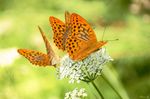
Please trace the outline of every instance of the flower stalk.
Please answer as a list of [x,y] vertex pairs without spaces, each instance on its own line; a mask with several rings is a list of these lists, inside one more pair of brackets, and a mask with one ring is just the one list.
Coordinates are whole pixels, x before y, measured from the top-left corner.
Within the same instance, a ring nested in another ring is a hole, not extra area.
[[103,95],[98,88],[94,82],[95,81],[91,81],[92,84],[95,89],[98,93],[100,95],[101,99],[104,99],[104,96]]
[[122,97],[114,87],[104,75],[102,74],[101,76],[106,83],[111,87],[118,96],[120,99],[122,99]]

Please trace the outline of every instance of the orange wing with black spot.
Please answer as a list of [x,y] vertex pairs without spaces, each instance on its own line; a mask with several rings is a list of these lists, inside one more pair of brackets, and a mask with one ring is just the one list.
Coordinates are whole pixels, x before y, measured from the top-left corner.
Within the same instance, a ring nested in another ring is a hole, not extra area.
[[99,42],[97,41],[96,36],[93,30],[90,26],[86,21],[86,20],[79,15],[75,13],[73,13],[72,15],[71,13],[70,20],[70,26],[71,28],[69,32],[68,37],[66,41],[66,49],[69,54],[70,58],[72,58],[74,60],[81,60],[88,56],[90,53],[96,50],[105,44],[106,42],[101,41]]
[[18,49],[18,53],[22,55],[29,60],[32,64],[42,66],[49,66],[47,65],[52,66],[50,65],[54,66],[59,62],[59,58],[58,57],[54,52],[49,42],[44,33],[40,27],[38,27],[39,29],[45,44],[47,52],[47,54],[45,54],[41,52],[33,50],[25,49]]
[[65,30],[66,32],[65,28],[65,24],[60,20],[52,16],[49,18],[49,19],[52,29],[54,33],[53,40],[54,38],[54,42],[58,48],[64,51],[65,50],[65,46],[64,48],[65,45],[64,44],[65,39],[64,41]]
[[48,56],[48,55],[38,51],[26,49],[18,49],[19,54],[23,55],[23,56],[29,60],[32,64],[41,66],[45,66],[50,65],[50,60]]

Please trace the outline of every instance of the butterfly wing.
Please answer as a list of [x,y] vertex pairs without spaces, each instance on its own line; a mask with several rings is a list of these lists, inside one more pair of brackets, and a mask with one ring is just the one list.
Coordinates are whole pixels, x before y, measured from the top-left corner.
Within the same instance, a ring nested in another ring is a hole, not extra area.
[[65,47],[63,46],[65,46],[63,42],[65,41],[63,37],[65,33],[65,24],[60,20],[52,16],[49,18],[49,19],[52,29],[54,33],[53,40],[54,38],[54,42],[57,47],[62,50],[65,50]]
[[22,55],[29,60],[32,64],[42,66],[46,66],[51,64],[50,61],[49,56],[46,54],[42,53],[38,51],[26,49],[18,49],[18,53]]
[[65,49],[66,44],[66,40],[68,37],[68,35],[71,29],[70,22],[70,18],[71,14],[67,11],[65,11],[65,32],[63,38],[63,44]]
[[32,64],[42,66],[47,66],[49,65],[56,66],[56,65],[59,61],[59,57],[57,56],[56,55],[53,50],[48,40],[45,35],[45,34],[39,26],[38,27],[39,29],[44,41],[46,47],[47,53],[48,54],[45,54],[41,52],[33,50],[25,49],[18,49],[18,53],[22,55],[29,60]]
[[48,56],[51,61],[49,62],[52,64],[49,64],[55,66],[59,61],[59,57],[55,54],[47,38],[45,35],[45,34],[42,29],[38,26],[39,29],[45,44],[47,53]]
[[71,29],[69,33],[68,32],[68,37],[66,41],[66,49],[69,54],[70,58],[72,58],[74,60],[81,60],[88,56],[89,54],[99,48],[101,46],[100,42],[99,45],[96,38],[96,36],[93,30],[90,26],[86,21],[86,20],[79,15],[75,13],[73,13],[72,15],[71,13],[70,22]]

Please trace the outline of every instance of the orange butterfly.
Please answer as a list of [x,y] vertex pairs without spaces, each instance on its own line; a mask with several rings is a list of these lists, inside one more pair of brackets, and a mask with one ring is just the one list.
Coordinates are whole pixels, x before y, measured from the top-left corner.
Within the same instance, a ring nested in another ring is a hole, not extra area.
[[44,33],[40,27],[38,27],[40,31],[44,41],[46,47],[47,53],[48,54],[45,54],[41,52],[33,50],[25,49],[18,49],[19,54],[23,55],[23,56],[29,60],[32,64],[41,66],[45,66],[49,65],[56,66],[56,65],[59,61],[59,60],[58,56],[56,56],[51,46],[50,45],[50,44]]
[[93,30],[90,26],[86,21],[86,20],[79,15],[75,13],[69,14],[69,12],[65,12],[65,23],[64,23],[60,20],[52,16],[49,18],[52,29],[54,33],[54,38],[53,36],[54,42],[58,48],[64,51],[65,49],[69,54],[70,58],[76,61],[82,60],[88,56],[90,54],[100,48],[108,42],[106,41],[97,41],[96,35],[95,34]]

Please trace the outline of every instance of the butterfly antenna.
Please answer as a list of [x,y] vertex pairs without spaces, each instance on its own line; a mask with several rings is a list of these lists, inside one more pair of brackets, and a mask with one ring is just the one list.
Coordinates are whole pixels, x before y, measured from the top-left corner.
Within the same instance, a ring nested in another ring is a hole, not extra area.
[[[102,42],[104,37],[104,36],[107,26],[107,24],[104,28],[104,31],[102,35]],[[116,38],[118,39],[106,40],[107,42],[110,41],[118,41],[120,39]]]
[[120,39],[116,38],[118,39],[106,40],[107,42],[110,41],[118,41]]
[[104,28],[104,30],[102,36],[102,40],[103,42],[105,32],[107,27],[106,25]]

